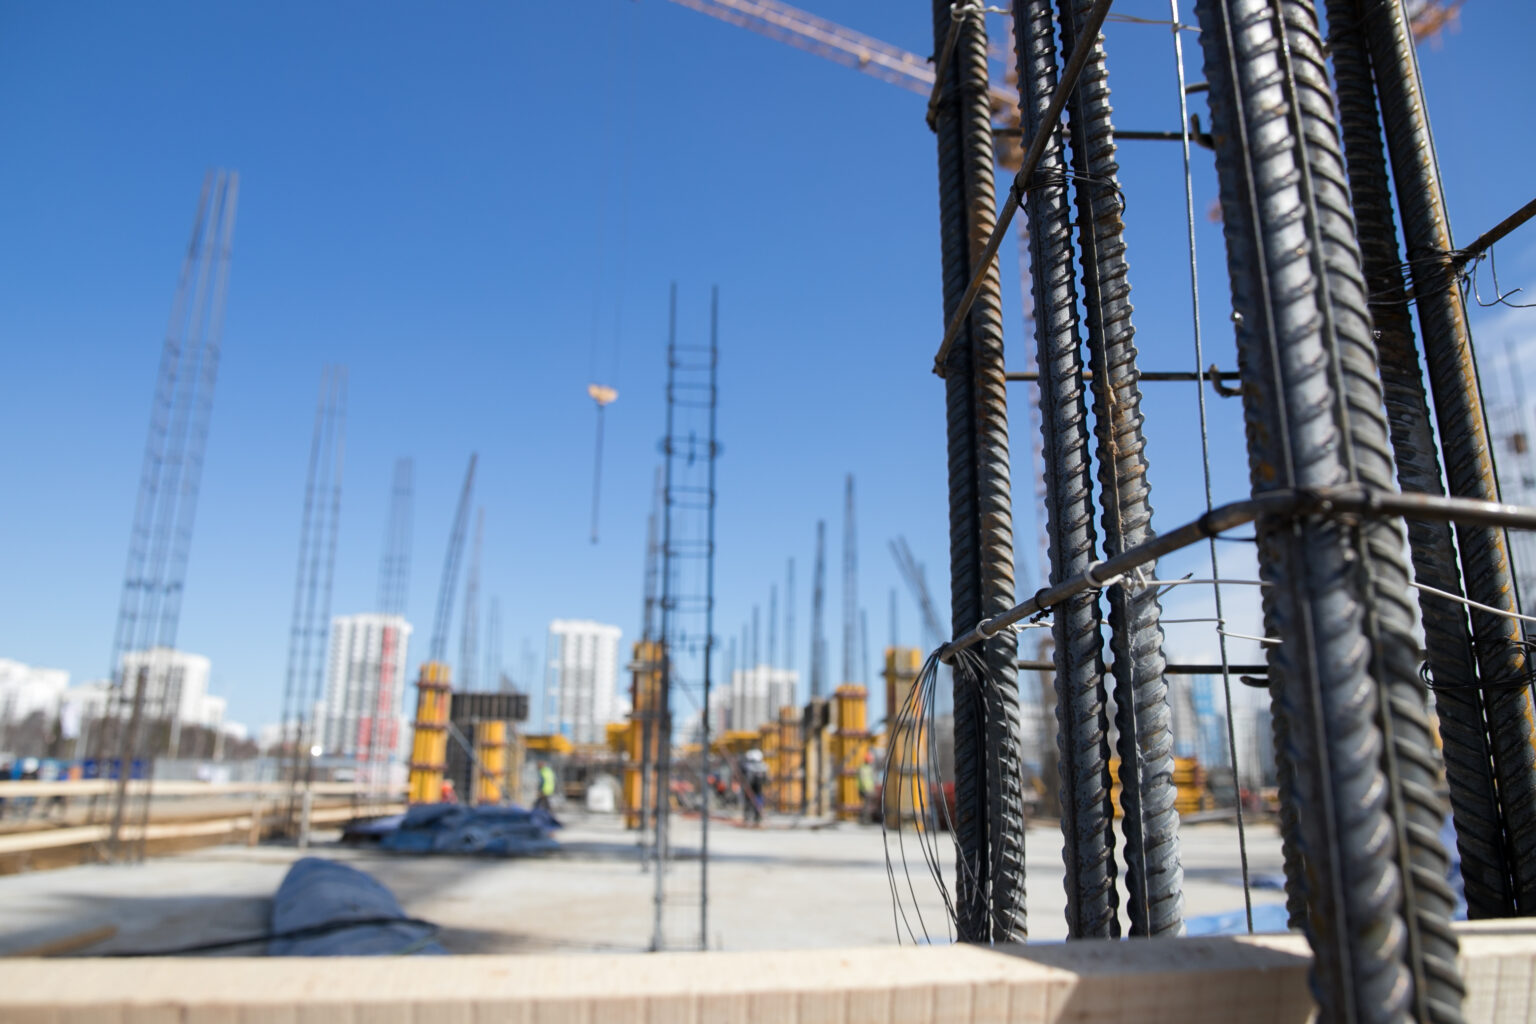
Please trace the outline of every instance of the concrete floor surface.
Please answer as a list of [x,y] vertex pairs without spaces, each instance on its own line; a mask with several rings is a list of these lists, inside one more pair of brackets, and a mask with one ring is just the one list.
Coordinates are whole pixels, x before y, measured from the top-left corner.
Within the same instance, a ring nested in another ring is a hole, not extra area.
[[[612,816],[569,820],[556,855],[525,859],[394,855],[321,841],[306,852],[356,865],[392,890],[408,914],[439,923],[443,945],[458,953],[645,951],[652,944],[655,874],[641,863],[637,841]],[[0,954],[109,923],[119,934],[86,953],[161,949],[265,932],[272,895],[300,851],[289,846],[222,846],[126,866],[94,865],[0,877]],[[879,827],[845,824],[812,829],[783,820],[757,830],[716,822],[710,828],[709,931],[711,948],[742,950],[886,945],[898,941],[885,849]],[[1181,836],[1187,917],[1242,910],[1236,829],[1227,823],[1185,826]],[[1042,824],[1027,835],[1028,913],[1032,940],[1065,938],[1060,831]],[[699,948],[699,822],[675,821],[673,842],[679,856],[667,873],[664,931],[668,948]],[[930,941],[947,942],[943,904],[911,832],[890,841],[893,872],[908,913],[900,941],[924,934],[912,909],[914,893]],[[1272,881],[1280,871],[1279,839],[1273,824],[1256,824],[1248,828],[1249,861],[1254,877]],[[953,855],[946,836],[940,836],[946,883],[953,887]],[[1283,903],[1283,892],[1255,888],[1255,905]],[[261,947],[251,945],[229,955],[259,955]],[[901,845],[905,846],[911,877],[901,869]]]

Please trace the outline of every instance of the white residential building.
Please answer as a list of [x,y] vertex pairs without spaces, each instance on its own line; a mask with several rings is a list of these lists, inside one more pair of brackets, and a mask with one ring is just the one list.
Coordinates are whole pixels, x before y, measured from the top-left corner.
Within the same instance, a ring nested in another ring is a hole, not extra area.
[[622,630],[618,627],[585,620],[555,620],[550,623],[547,647],[545,692],[547,702],[544,719],[546,729],[562,734],[575,743],[597,743],[605,740],[605,725],[622,720],[629,708],[616,689],[619,664],[619,646]]
[[69,673],[64,670],[30,666],[10,659],[0,659],[0,724],[20,722],[35,712],[41,712],[51,718],[57,713],[60,701],[68,685]]
[[112,706],[114,688],[112,682],[106,679],[97,679],[68,688],[61,694],[59,711],[61,733],[65,738],[77,739],[95,722],[107,715]]
[[169,648],[158,647],[143,651],[131,651],[124,654],[120,666],[120,680],[126,684],[125,694],[132,699],[140,678],[145,679],[144,716],[169,720],[174,735],[184,726],[218,727],[222,722],[225,702],[223,698],[212,698],[207,694],[211,663],[207,657]]
[[385,760],[394,760],[402,748],[403,732],[399,726],[405,704],[407,654],[412,627],[401,615],[369,614],[334,617],[332,621],[324,696],[320,717],[319,742],[326,754],[338,756],[368,755]]
[[741,731],[758,731],[764,724],[777,721],[782,707],[795,704],[798,674],[795,670],[760,666],[733,671],[728,685],[712,695],[712,712],[719,707],[718,717],[712,714],[713,726],[718,729]]

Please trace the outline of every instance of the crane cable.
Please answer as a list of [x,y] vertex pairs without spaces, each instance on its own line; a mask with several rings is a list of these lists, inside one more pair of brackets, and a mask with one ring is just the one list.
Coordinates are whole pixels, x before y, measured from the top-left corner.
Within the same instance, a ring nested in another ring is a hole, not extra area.
[[[620,263],[627,246],[628,196],[627,186],[631,136],[629,110],[615,111],[615,97],[625,97],[632,106],[632,90],[620,87],[621,70],[613,56],[620,48],[618,18],[609,20],[607,44],[610,57],[603,64],[609,71],[610,82],[605,94],[602,138],[614,137],[614,120],[618,120],[618,160],[603,161],[598,204],[597,261],[593,298],[588,394],[596,404],[597,421],[596,426],[590,532],[591,543],[596,546],[600,537],[599,528],[605,408],[619,397],[617,390],[609,384],[598,383],[604,376],[610,381],[616,379],[621,341],[623,289],[619,266],[610,277],[608,242],[608,207],[611,179],[617,179],[618,246],[612,258]],[[613,335],[603,377],[599,375],[599,355],[600,311],[605,291],[611,286],[613,293]],[[623,47],[627,65],[622,71],[622,82],[633,82],[634,47]]]

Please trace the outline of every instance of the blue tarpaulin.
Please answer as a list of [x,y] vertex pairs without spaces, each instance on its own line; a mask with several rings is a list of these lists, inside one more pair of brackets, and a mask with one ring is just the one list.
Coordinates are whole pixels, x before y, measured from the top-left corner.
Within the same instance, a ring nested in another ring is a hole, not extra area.
[[387,830],[381,821],[380,848],[397,852],[420,853],[483,854],[505,856],[519,856],[549,852],[559,847],[550,833],[560,825],[547,812],[504,805],[470,807],[458,804],[431,804],[411,806],[393,830]]
[[369,875],[348,865],[309,856],[293,863],[273,899],[271,929],[273,936],[312,930],[312,934],[270,940],[266,951],[272,956],[354,956],[418,954],[447,954],[447,950],[435,941],[435,927],[408,919],[391,891]]

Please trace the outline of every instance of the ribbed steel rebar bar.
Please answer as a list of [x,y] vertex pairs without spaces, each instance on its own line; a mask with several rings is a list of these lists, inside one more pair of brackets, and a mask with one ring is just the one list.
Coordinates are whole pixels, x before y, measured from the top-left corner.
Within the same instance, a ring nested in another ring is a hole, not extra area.
[[[1373,319],[1385,400],[1399,480],[1405,491],[1444,494],[1403,274],[1368,49],[1360,25],[1356,0],[1327,0],[1330,45],[1355,218]],[[1515,908],[1481,696],[1477,690],[1444,688],[1437,692],[1436,701],[1469,915],[1475,918],[1511,915]],[[1455,684],[1473,683],[1478,679],[1466,609],[1456,602],[1428,594],[1419,595],[1428,664],[1435,680]],[[1461,596],[1461,579],[1450,525],[1410,519],[1407,524],[1415,578],[1425,584]]]
[[[954,673],[954,730],[957,866],[957,929],[961,941],[1018,941],[1026,938],[1022,770],[1015,645],[1008,635],[988,641],[982,652],[984,671],[978,679],[966,670]],[[957,633],[981,617],[999,613],[1012,606],[1014,593],[1010,477],[1000,285],[995,261],[947,358],[945,375],[949,470],[952,616]],[[958,307],[995,225],[994,162],[987,61],[987,35],[983,18],[977,13],[963,16],[934,122],[938,140],[946,321]],[[954,22],[949,0],[934,0],[935,43],[942,46]]]
[[[1496,501],[1498,488],[1464,302],[1453,267],[1453,246],[1410,28],[1400,0],[1386,0],[1360,9],[1362,24],[1372,58],[1414,290],[1450,493]],[[1503,686],[1482,691],[1517,909],[1522,916],[1536,913],[1536,750],[1533,746],[1532,701],[1528,688]],[[1518,611],[1506,537],[1501,530],[1464,525],[1455,530],[1469,598],[1506,611]],[[1519,678],[1527,669],[1519,624],[1503,616],[1473,610],[1471,620],[1476,656],[1483,683]]]
[[[1295,790],[1295,767],[1290,759],[1289,722],[1280,703],[1283,697],[1284,687],[1278,675],[1271,670],[1268,684],[1271,701],[1271,729],[1274,749],[1279,805],[1279,827],[1282,851],[1282,867],[1285,883],[1285,905],[1287,913],[1287,928],[1295,930],[1305,930],[1307,917],[1307,889],[1304,859],[1301,847]],[[1266,613],[1265,620],[1265,635],[1274,635],[1272,623]]]
[[[1027,138],[1048,132],[1038,167],[1024,202],[1028,225],[1041,398],[1052,583],[1059,583],[1088,569],[1095,559],[1094,513],[1081,337],[1079,329],[1065,161],[1059,124],[1046,116],[1059,74],[1051,0],[1017,0],[1014,6],[1015,39],[1023,128]],[[1111,937],[1119,934],[1105,685],[1098,593],[1076,595],[1054,614],[1053,628],[1058,739],[1061,767],[1067,923],[1071,938]]]
[[[1458,942],[1450,923],[1457,903],[1448,883],[1449,857],[1439,837],[1449,807],[1440,795],[1446,783],[1412,637],[1419,615],[1410,595],[1410,575],[1404,557],[1405,528],[1396,519],[1364,524],[1358,532],[1367,549],[1361,565],[1369,596],[1365,606],[1373,651],[1371,673],[1378,685],[1379,725],[1383,734],[1383,772],[1389,786],[1389,811],[1396,829],[1395,855],[1402,882],[1400,915],[1406,925],[1406,962],[1414,984],[1412,1011],[1418,1021],[1459,1022],[1465,990],[1457,968]],[[1390,488],[1395,473],[1376,334],[1368,318],[1368,285],[1356,227],[1349,273],[1332,268],[1330,286],[1340,304],[1361,316],[1360,328],[1340,333],[1341,374],[1348,413],[1346,420],[1357,479]],[[1301,41],[1291,44],[1309,86],[1328,86],[1317,34],[1316,14],[1309,1],[1296,7],[1296,19],[1308,18]],[[1343,92],[1350,100],[1352,136],[1363,121],[1375,128],[1368,90],[1363,92],[1346,54]],[[1317,175],[1331,193],[1326,200],[1352,213],[1350,194],[1331,178],[1343,169],[1336,128],[1325,157],[1329,175]],[[1366,233],[1391,235],[1390,218],[1384,227],[1373,210]]]
[[[1102,37],[1082,35],[1092,0],[1059,0],[1063,48],[1090,47],[1077,87],[1067,105],[1092,387],[1105,553],[1117,554],[1153,536],[1147,460],[1122,217],[1123,206]],[[1131,936],[1177,934],[1182,931],[1182,872],[1179,859],[1171,710],[1168,705],[1159,600],[1155,588],[1114,587],[1108,594],[1115,687],[1128,912]]]
[[[1279,683],[1307,873],[1308,930],[1315,951],[1312,982],[1324,1021],[1457,1020],[1461,994],[1443,890],[1428,875],[1446,862],[1433,833],[1422,834],[1425,817],[1433,817],[1435,764],[1412,659],[1412,615],[1402,532],[1395,521],[1302,519],[1286,530],[1260,523],[1261,571],[1276,591],[1269,613],[1282,643],[1269,649]],[[1254,491],[1352,481],[1381,491],[1392,488],[1393,469],[1358,250],[1315,10],[1310,0],[1204,0],[1196,5],[1202,27],[1245,402]]]

